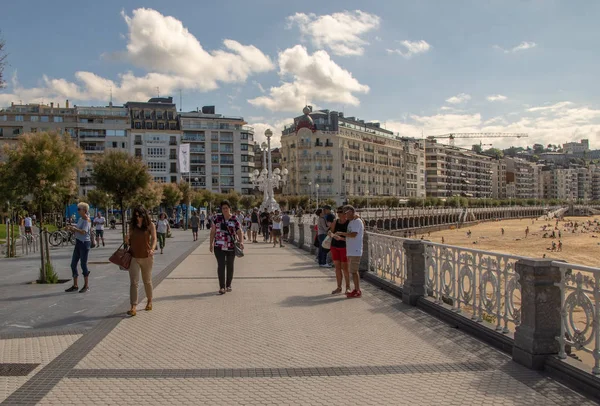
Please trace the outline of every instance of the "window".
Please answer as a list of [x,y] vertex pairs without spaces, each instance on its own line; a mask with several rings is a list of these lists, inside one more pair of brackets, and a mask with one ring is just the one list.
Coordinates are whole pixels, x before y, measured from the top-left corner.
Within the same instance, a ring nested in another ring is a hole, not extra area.
[[39,120],[39,116],[30,116],[30,121],[33,122],[38,122]]
[[218,162],[218,154],[212,154],[211,157],[211,162],[216,163]]
[[109,136],[124,136],[126,135],[126,131],[124,130],[106,130],[106,135]]
[[53,118],[53,122],[63,122],[63,117],[59,116],[54,116]]
[[117,148],[118,143],[116,142],[112,142],[112,148]]
[[241,155],[241,162],[251,162],[251,160],[250,160],[248,155]]
[[219,166],[214,165],[212,166],[211,167],[211,174],[216,175],[220,174],[219,173]]
[[169,143],[171,145],[177,145],[177,141],[176,136],[170,136]]
[[240,136],[241,139],[244,140],[248,140],[248,138],[249,134],[247,133],[241,133]]
[[171,162],[170,165],[170,173],[177,173],[177,163],[175,162]]
[[252,168],[248,166],[242,166],[241,168],[241,172],[244,173],[248,173],[252,172],[251,170]]
[[24,121],[24,116],[20,115],[16,115],[15,117],[15,121]]
[[220,152],[225,153],[233,153],[233,145],[229,144],[220,144]]
[[49,122],[49,117],[47,116],[41,116],[40,121],[43,122]]
[[166,150],[165,148],[155,147],[150,147],[148,148],[147,149],[147,156],[150,157],[162,157],[166,156]]
[[211,134],[211,140],[214,141],[218,141],[218,132],[212,131]]
[[218,152],[219,148],[217,143],[211,143],[211,152]]
[[166,167],[166,162],[158,161],[152,161],[148,162],[148,167],[150,171],[159,172],[166,172],[167,166]]
[[2,115],[1,117],[0,115],[0,121],[7,121],[7,117],[6,115]]
[[215,177],[213,177],[212,180],[212,185],[215,186],[215,185],[218,186],[219,184],[219,178]]
[[177,183],[177,176],[171,176],[171,183]]
[[221,142],[233,142],[233,133],[229,132],[222,132],[220,138]]
[[240,147],[241,145],[241,150],[244,151],[248,151],[248,144],[241,144]]

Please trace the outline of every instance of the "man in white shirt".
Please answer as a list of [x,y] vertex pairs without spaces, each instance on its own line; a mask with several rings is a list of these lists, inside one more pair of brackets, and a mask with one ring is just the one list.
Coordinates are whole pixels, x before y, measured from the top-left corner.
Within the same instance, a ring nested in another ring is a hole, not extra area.
[[105,246],[104,235],[104,225],[106,221],[106,220],[102,215],[100,211],[98,211],[95,218],[94,217],[93,223],[95,226],[95,230],[97,245],[95,246],[99,247],[99,243],[101,239],[102,242],[102,246]]
[[348,205],[344,207],[344,212],[349,220],[347,232],[338,232],[338,235],[346,237],[346,248],[349,272],[352,276],[354,287],[354,291],[347,293],[347,298],[358,298],[362,296],[360,285],[359,266],[363,251],[364,224],[361,218],[355,215],[355,210],[353,206]]
[[24,229],[26,234],[31,234],[32,232],[32,218],[28,215],[26,216],[24,220]]

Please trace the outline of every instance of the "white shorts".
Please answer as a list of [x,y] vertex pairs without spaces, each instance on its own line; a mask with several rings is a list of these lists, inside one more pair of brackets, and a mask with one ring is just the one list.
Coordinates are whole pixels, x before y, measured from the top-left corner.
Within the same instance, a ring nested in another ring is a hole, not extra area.
[[251,226],[251,231],[254,232],[258,232],[259,230],[259,224],[257,223],[252,223]]

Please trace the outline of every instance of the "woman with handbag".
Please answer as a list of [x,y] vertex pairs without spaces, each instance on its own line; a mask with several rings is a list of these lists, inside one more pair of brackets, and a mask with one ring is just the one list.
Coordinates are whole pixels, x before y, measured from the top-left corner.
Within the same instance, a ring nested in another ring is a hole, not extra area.
[[[90,233],[91,229],[91,220],[89,214],[89,204],[81,202],[77,206],[78,213],[80,217],[76,226],[70,225],[66,226],[65,229],[74,233],[76,241],[72,257],[71,266],[73,281],[73,286],[65,290],[65,292],[75,292],[84,293],[89,291],[88,277],[90,273],[87,266],[89,252],[91,248],[91,237]],[[80,291],[78,288],[78,273],[77,266],[79,262],[80,264],[84,278],[84,285]]]
[[220,288],[219,293],[221,295],[232,291],[231,285],[234,272],[234,262],[236,255],[236,250],[243,250],[243,236],[240,224],[236,217],[231,212],[231,206],[229,201],[225,200],[220,203],[221,213],[213,217],[210,235],[210,252],[214,252],[218,265],[217,270]]
[[153,258],[156,247],[157,239],[156,228],[147,211],[143,206],[138,206],[133,211],[128,234],[125,242],[129,248],[132,257],[129,269],[130,283],[130,299],[131,309],[126,313],[131,316],[135,316],[138,302],[138,287],[140,271],[141,273],[147,300],[146,311],[152,310],[152,299],[153,295],[152,276]]

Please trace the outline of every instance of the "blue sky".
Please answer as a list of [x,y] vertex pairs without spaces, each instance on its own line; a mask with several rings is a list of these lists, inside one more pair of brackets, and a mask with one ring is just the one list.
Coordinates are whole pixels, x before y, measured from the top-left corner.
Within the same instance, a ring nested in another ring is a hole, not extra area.
[[79,104],[107,104],[111,87],[116,103],[154,96],[159,85],[161,95],[174,95],[179,101],[177,89],[182,88],[184,110],[214,104],[221,113],[244,116],[261,133],[269,126],[275,131],[299,113],[305,101],[317,107],[335,109],[366,120],[377,120],[403,135],[438,134],[454,131],[529,132],[527,140],[496,139],[491,142],[499,148],[510,144],[557,143],[589,137],[593,147],[600,147],[600,83],[597,79],[600,1],[521,0],[455,1],[317,1],[287,2],[271,0],[247,1],[134,1],[72,2],[54,1],[9,2],[3,5],[0,28],[7,45],[9,67],[5,70],[9,85],[0,92],[0,105],[16,102],[61,102],[67,98]]

